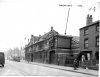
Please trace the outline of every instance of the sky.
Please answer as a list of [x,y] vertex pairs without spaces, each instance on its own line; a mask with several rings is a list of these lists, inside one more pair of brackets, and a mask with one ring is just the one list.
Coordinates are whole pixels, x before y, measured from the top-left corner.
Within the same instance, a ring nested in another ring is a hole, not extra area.
[[[64,34],[67,20],[68,11],[69,7],[65,7],[59,6],[60,4],[73,5],[70,9],[69,18],[67,28],[67,35],[79,36],[79,28],[80,28],[86,25],[86,18],[87,14],[89,14],[93,15],[93,21],[95,21],[100,20],[100,2],[97,1],[97,2],[82,0],[84,1],[76,0],[78,1],[68,0],[0,0],[0,51],[6,51],[10,49],[10,48],[12,49],[16,47],[24,47],[28,42],[28,40],[27,39],[31,37],[31,33],[32,34],[36,36],[42,35],[50,31],[51,26],[53,26],[54,30],[61,34]],[[90,10],[88,9],[95,6],[96,8],[95,12],[92,10]],[[77,7],[77,5],[83,5],[83,7]],[[25,41],[25,37],[27,38]]]

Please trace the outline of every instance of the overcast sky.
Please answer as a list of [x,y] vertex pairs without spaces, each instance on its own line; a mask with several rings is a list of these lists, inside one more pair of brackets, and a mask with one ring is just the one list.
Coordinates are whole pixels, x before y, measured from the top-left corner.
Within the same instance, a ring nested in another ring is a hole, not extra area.
[[[23,39],[26,38],[24,37],[30,38],[31,34],[36,35],[34,36],[42,35],[50,31],[50,27],[52,26],[55,28],[53,29],[57,31],[61,34],[64,34],[65,30],[66,23],[67,21],[67,17],[68,7],[62,7],[58,5],[61,4],[69,4],[73,5],[71,8],[69,16],[69,20],[67,28],[67,35],[79,36],[79,28],[85,26],[86,22],[86,15],[88,14],[92,14],[93,16],[93,21],[100,20],[100,2],[93,2],[87,1],[89,2],[84,2],[74,1],[74,2],[67,0],[0,0],[0,51],[5,51],[9,49],[10,48],[18,47],[25,46],[25,45],[28,41]],[[96,7],[96,11],[94,13],[92,9],[91,11],[88,9],[95,6]],[[77,7],[77,5],[79,5],[81,4],[84,6],[82,7]]]

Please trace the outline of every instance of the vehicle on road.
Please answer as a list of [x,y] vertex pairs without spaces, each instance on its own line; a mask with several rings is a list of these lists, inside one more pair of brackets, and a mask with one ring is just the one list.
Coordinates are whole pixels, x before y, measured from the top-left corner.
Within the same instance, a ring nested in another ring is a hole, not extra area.
[[14,57],[13,60],[17,62],[20,62],[20,57]]
[[5,61],[5,57],[4,52],[0,52],[0,66],[1,64],[4,68]]

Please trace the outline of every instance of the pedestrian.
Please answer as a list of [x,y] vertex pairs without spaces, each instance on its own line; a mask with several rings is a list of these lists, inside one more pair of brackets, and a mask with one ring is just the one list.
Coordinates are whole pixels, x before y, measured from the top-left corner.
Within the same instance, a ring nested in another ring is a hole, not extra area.
[[59,64],[59,56],[58,58],[58,66]]
[[88,72],[88,61],[86,61],[85,64],[86,66],[85,67]]
[[73,63],[74,70],[76,70],[78,67],[78,62],[76,58]]

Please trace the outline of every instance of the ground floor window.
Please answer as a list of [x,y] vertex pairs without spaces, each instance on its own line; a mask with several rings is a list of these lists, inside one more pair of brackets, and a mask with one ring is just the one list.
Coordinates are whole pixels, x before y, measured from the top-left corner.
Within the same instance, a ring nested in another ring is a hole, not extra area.
[[96,60],[99,60],[99,52],[96,52],[95,54]]

